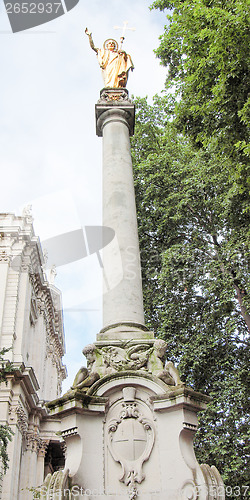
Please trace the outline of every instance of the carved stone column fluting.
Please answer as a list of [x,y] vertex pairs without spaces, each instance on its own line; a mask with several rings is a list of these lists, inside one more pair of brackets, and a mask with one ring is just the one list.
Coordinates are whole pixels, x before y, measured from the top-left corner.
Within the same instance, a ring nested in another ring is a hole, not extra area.
[[[130,137],[133,133],[134,123],[134,105],[128,97],[128,92],[124,89],[104,89],[101,93],[101,97],[96,106],[97,135],[103,137],[103,254],[104,283],[103,306],[103,328],[98,336],[98,340],[105,340],[123,338],[145,338],[145,333],[140,260],[132,164],[130,145]],[[113,229],[113,239],[106,244],[106,227]]]

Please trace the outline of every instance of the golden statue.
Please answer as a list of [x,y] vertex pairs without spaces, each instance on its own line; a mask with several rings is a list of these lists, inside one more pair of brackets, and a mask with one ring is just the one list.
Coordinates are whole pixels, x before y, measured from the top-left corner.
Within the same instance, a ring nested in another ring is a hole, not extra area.
[[96,48],[93,41],[92,35],[86,27],[85,32],[89,39],[90,47],[96,52],[99,64],[102,70],[102,74],[104,82],[105,88],[122,88],[126,87],[128,76],[130,68],[133,72],[134,67],[131,56],[124,51],[118,48],[118,43],[113,39],[107,39],[104,43],[102,49]]

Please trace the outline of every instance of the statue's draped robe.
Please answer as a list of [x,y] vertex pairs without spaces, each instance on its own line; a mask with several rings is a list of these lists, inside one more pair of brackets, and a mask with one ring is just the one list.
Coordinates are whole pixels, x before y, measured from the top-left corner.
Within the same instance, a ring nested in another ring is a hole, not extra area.
[[134,68],[130,55],[124,53],[120,54],[117,52],[104,49],[98,49],[97,55],[99,64],[101,68],[105,87],[117,88],[126,86],[127,76],[129,70]]

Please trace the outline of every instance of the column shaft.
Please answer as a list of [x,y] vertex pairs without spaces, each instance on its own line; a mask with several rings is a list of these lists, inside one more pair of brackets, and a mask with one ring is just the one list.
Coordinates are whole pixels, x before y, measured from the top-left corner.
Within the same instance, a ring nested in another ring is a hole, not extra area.
[[[127,338],[144,337],[145,333],[143,302],[139,246],[135,199],[130,142],[130,133],[133,128],[133,122],[134,106],[116,105],[112,104],[100,110],[97,104],[97,129],[103,138],[103,226],[114,229],[114,240],[103,249],[104,281],[103,308],[103,328],[101,333],[105,333],[105,338]],[[104,339],[99,333],[99,339]]]

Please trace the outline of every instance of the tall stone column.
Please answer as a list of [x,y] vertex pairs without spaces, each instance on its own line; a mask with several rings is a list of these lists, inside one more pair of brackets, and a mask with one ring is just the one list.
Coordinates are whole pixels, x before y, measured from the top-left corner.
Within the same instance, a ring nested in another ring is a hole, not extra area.
[[[135,106],[129,98],[127,90],[123,89],[104,89],[101,93],[101,97],[96,106],[97,135],[103,137],[103,261],[104,274],[103,307],[103,328],[96,340],[147,338],[151,337],[144,324],[144,318],[139,246],[132,165],[130,146],[130,137],[133,133],[134,127],[134,118]],[[113,241],[105,246],[105,227],[112,228],[114,235]]]
[[47,496],[55,490],[55,483],[60,494],[69,478],[72,485],[79,485],[86,495],[94,499],[147,500],[193,500],[224,499],[223,483],[216,468],[205,465],[199,466],[194,453],[193,440],[197,427],[197,412],[206,408],[209,398],[185,386],[172,362],[165,362],[167,343],[161,339],[154,339],[144,324],[139,250],[129,135],[133,134],[134,116],[134,107],[125,89],[104,89],[96,106],[97,135],[103,137],[103,223],[102,260],[104,271],[104,325],[94,344],[87,345],[83,350],[88,368],[82,367],[77,374],[71,390],[62,397],[47,404],[50,417],[61,419],[60,434],[66,440],[67,451],[64,471],[56,472],[43,483],[47,490]]

